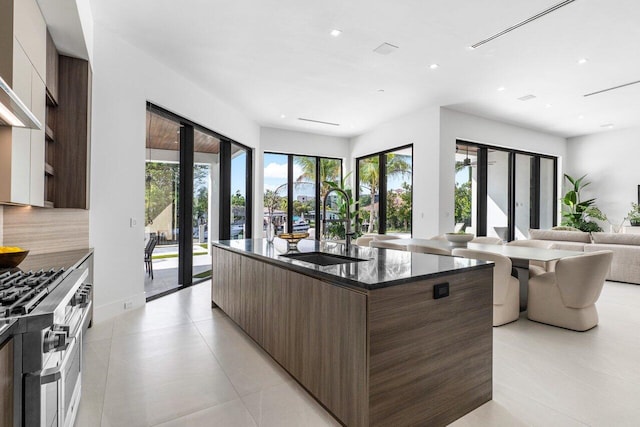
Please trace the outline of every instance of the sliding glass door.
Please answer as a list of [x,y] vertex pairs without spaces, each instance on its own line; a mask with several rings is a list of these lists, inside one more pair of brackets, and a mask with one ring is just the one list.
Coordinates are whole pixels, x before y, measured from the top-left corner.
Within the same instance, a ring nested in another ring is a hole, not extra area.
[[456,223],[464,223],[468,231],[478,235],[498,237],[504,241],[527,238],[529,228],[550,228],[557,224],[557,197],[556,193],[557,177],[557,158],[549,156],[461,141],[457,141],[456,152],[456,178],[455,201]]
[[206,133],[199,129],[194,129],[193,191],[193,213],[192,217],[193,239],[193,281],[209,278],[211,274],[211,255],[209,243],[213,238],[217,238],[217,231],[215,237],[211,237],[216,227],[211,227],[212,224],[217,224],[218,219],[217,215],[219,190],[217,186],[218,180],[220,156],[220,140],[216,136]]
[[251,218],[252,154],[250,149],[159,107],[147,103],[147,124],[145,190],[145,231],[147,241],[156,245],[148,244],[145,256],[151,259],[153,275],[149,272],[144,281],[148,300],[205,279],[211,276],[210,240],[216,239],[242,238],[251,236]]

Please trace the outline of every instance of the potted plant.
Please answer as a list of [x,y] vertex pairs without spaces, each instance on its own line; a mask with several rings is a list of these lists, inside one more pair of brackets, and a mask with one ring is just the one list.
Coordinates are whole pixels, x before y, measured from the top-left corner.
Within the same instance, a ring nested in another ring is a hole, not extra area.
[[640,205],[637,203],[633,203],[632,201],[631,206],[632,204],[632,210],[628,213],[627,218],[629,219],[631,226],[640,226]]
[[607,216],[598,209],[595,205],[595,198],[586,200],[581,200],[581,191],[591,182],[584,182],[585,175],[577,179],[565,174],[564,177],[571,185],[570,189],[561,200],[565,208],[562,214],[563,218],[562,225],[573,227],[585,232],[595,232],[602,231],[600,225],[593,220],[607,221]]

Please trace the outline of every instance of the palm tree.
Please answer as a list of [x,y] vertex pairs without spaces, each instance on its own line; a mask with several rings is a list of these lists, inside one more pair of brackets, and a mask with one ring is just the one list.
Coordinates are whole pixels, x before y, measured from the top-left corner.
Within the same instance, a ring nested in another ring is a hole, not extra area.
[[320,161],[320,195],[322,200],[331,187],[331,183],[338,183],[341,178],[341,159],[334,159],[296,156],[294,158],[297,165],[301,167],[302,171],[300,176],[295,179],[296,182],[311,182],[315,181],[316,169],[316,161]]
[[[380,156],[376,155],[359,161],[359,171],[360,187],[370,190],[371,202],[369,206],[370,213],[368,233],[373,233],[377,213],[375,210],[375,197],[378,193],[380,186],[380,166],[379,162]],[[399,175],[404,176],[411,174],[412,170],[411,163],[407,161],[407,156],[390,153],[385,155],[386,159],[386,169],[387,177]]]

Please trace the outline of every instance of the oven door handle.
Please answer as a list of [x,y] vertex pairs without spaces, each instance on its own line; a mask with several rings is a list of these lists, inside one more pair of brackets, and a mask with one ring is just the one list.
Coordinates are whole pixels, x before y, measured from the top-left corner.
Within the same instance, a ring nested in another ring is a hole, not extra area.
[[77,340],[76,337],[70,337],[69,340],[69,345],[65,353],[65,357],[59,365],[53,368],[46,369],[41,371],[40,378],[40,384],[43,385],[59,381],[62,377],[63,373],[67,367],[74,349],[77,344]]

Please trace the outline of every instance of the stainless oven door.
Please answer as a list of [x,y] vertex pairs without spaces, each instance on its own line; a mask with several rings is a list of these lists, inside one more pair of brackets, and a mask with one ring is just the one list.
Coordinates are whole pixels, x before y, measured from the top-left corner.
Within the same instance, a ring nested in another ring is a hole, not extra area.
[[69,346],[65,351],[62,359],[58,366],[43,370],[40,378],[41,390],[41,427],[69,427],[73,425],[79,404],[81,383],[81,332],[71,339]]

